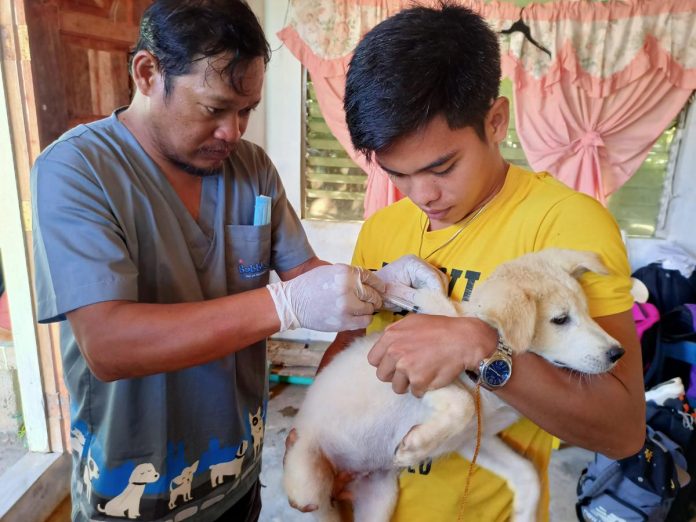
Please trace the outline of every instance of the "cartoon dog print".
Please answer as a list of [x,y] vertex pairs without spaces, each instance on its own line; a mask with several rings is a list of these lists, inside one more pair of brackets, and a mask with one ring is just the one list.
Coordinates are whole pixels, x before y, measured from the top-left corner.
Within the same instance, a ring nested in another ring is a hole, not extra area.
[[99,478],[99,470],[98,466],[94,460],[91,455],[91,448],[88,452],[87,460],[84,467],[83,476],[83,480],[85,487],[85,494],[88,501],[89,501],[91,495],[92,487],[92,480]]
[[77,428],[72,428],[71,433],[70,440],[72,451],[76,453],[78,457],[82,457],[82,455],[85,443],[85,437],[83,433]]
[[249,418],[252,438],[254,459],[256,459],[261,447],[264,435],[264,426],[261,407],[259,407],[256,414],[249,414]]
[[110,500],[105,506],[98,505],[97,508],[100,512],[109,516],[122,517],[126,516],[130,519],[134,519],[140,516],[139,508],[142,495],[147,484],[156,482],[159,478],[159,474],[151,463],[143,463],[136,466],[130,476],[128,484],[122,493]]
[[248,447],[248,442],[244,439],[236,452],[236,456],[235,460],[218,463],[210,466],[211,476],[211,484],[213,488],[223,483],[224,476],[233,476],[236,480],[241,474],[243,460]]
[[[197,461],[189,467],[184,468],[180,475],[171,480],[170,485],[170,498],[168,506],[169,506],[170,510],[175,508],[178,496],[181,494],[183,502],[192,500],[191,489],[193,477],[198,467],[199,461]],[[176,484],[176,488],[172,486]]]

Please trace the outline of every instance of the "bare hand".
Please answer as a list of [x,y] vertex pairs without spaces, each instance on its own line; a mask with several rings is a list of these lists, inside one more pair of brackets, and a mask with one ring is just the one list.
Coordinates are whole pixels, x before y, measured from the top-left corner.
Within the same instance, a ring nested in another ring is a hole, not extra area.
[[480,361],[493,353],[497,344],[497,331],[486,323],[476,318],[435,316],[410,314],[403,319],[388,326],[382,335],[368,354],[368,361],[377,368],[377,377],[384,382],[391,382],[395,393],[405,393],[409,388],[414,395],[420,397],[427,391],[451,384],[464,370],[476,368]]

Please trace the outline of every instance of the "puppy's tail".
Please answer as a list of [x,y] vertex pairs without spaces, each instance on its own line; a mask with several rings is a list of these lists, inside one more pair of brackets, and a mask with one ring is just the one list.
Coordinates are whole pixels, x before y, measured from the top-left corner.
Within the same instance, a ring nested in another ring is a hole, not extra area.
[[286,452],[284,464],[284,474],[283,479],[285,491],[291,504],[298,509],[307,508],[313,504],[320,512],[332,511],[331,501],[334,473],[331,463],[323,454],[318,446],[312,438],[300,434],[295,442]]

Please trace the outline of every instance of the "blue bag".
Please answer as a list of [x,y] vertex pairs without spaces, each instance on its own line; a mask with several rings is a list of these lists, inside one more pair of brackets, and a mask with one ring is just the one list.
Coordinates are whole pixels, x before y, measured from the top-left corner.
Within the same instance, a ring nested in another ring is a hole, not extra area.
[[672,504],[680,489],[690,481],[686,470],[687,464],[681,447],[661,432],[653,430],[648,424],[645,445],[636,455],[620,460],[614,460],[597,453],[594,459],[582,473],[578,483],[576,510],[578,518],[581,522],[614,522],[621,520],[628,522],[660,522],[666,519]]

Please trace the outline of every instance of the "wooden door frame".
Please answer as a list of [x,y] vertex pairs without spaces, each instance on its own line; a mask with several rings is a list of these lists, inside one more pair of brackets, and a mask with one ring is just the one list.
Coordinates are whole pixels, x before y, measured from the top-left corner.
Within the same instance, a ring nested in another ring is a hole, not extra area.
[[3,36],[0,52],[0,207],[4,216],[0,223],[0,247],[2,251],[6,286],[10,299],[10,312],[17,363],[23,415],[29,452],[5,472],[6,492],[0,498],[0,520],[43,520],[69,494],[70,472],[70,458],[68,444],[69,422],[67,394],[62,384],[62,372],[58,351],[57,329],[36,323],[33,283],[34,274],[31,247],[31,208],[29,186],[30,167],[41,149],[37,117],[25,5],[25,0],[12,0],[0,3],[0,32]]

